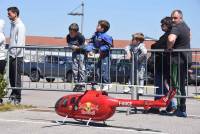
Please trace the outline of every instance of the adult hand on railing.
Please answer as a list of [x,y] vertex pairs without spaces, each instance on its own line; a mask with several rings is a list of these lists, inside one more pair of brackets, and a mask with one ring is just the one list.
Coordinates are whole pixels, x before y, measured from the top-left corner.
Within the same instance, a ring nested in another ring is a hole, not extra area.
[[75,45],[71,45],[73,46],[71,47],[73,51],[75,51],[79,49],[79,47]]
[[163,51],[169,53],[173,51],[173,49],[169,48],[171,49],[166,49]]
[[193,70],[192,69],[188,69],[188,73],[193,73]]
[[126,57],[126,59],[131,59],[131,53],[129,52],[127,52]]
[[91,57],[94,57],[95,53],[92,51],[87,54]]

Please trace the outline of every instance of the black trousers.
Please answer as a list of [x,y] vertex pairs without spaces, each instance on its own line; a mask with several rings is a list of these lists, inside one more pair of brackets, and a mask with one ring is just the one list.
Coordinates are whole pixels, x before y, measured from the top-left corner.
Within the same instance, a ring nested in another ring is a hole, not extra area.
[[5,60],[0,60],[0,74],[2,74],[3,75],[5,70],[6,62]]
[[[10,56],[9,59],[9,75],[10,83],[11,87],[21,87],[21,66],[23,61],[23,57],[20,57],[14,58]],[[19,89],[15,88],[17,89],[12,89],[11,95],[17,96],[15,97],[20,100],[21,100],[21,89]]]
[[[180,90],[179,88],[181,96],[186,96],[185,85],[185,81],[187,74],[187,64],[181,63],[182,64],[178,65],[178,67],[179,77],[178,75],[180,82],[180,86],[179,84],[180,88]],[[186,110],[186,98],[180,98],[180,106],[177,107],[180,109],[180,111],[185,112]]]
[[[4,75],[5,67],[6,65],[6,61],[4,60],[0,60],[0,74],[3,75]],[[0,98],[0,105],[3,101],[2,98]]]

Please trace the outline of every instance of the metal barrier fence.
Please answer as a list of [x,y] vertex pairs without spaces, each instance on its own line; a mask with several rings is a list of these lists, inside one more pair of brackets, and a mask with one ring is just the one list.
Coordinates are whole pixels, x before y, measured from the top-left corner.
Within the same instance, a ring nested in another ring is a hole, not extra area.
[[[195,93],[195,95],[199,94],[200,74],[200,64],[199,62],[200,50],[175,50],[172,52],[167,52],[163,50],[148,50],[148,53],[145,62],[144,84],[146,86],[139,86],[138,72],[131,71],[137,67],[132,64],[135,61],[133,60],[126,59],[126,54],[124,49],[112,49],[111,52],[109,72],[110,74],[110,80],[112,87],[107,91],[113,93],[123,93],[126,88],[131,88],[132,98],[138,93],[138,89],[142,87],[145,90],[143,95],[148,96],[156,96],[156,92],[155,88],[156,82],[155,76],[157,75],[158,66],[161,68],[160,79],[163,86],[164,80],[164,72],[165,58],[173,59],[173,55],[175,52],[178,62],[178,68],[180,65],[182,52],[186,52],[186,61],[188,62],[190,57],[187,53],[191,53],[192,52],[194,60],[191,67],[190,67],[189,63],[185,64],[187,69],[186,86],[186,96],[181,97],[193,97]],[[12,51],[16,51],[20,50],[23,54],[23,61],[21,65],[21,75],[22,87],[13,87],[9,86],[8,89],[36,90],[53,91],[62,91],[66,92],[69,91],[71,92],[74,86],[73,80],[72,63],[72,53],[70,48],[64,47],[33,47],[28,46],[24,47],[13,47],[8,50],[8,54]],[[86,58],[85,62],[86,70],[86,83],[90,83],[92,81],[97,81],[98,77],[97,69],[98,55],[94,55],[93,57]],[[161,60],[161,65],[157,65],[158,61],[158,55]],[[160,95],[164,94],[163,87]],[[7,71],[7,75],[9,75],[9,65]],[[170,75],[172,70],[170,66],[169,71]],[[131,81],[135,86],[130,86]],[[180,79],[181,75],[179,72],[178,76]],[[8,57],[8,61],[10,60],[9,55]],[[170,65],[172,61],[170,60]],[[86,84],[86,89],[88,88]]]
[[[145,95],[148,96],[162,96],[167,91],[164,91],[165,87],[168,86],[170,87],[168,88],[175,87],[180,90],[178,91],[176,97],[183,98],[195,98],[200,92],[199,86],[200,84],[200,67],[200,50],[198,49],[176,49],[169,51],[156,49],[152,50],[148,50],[148,54],[151,55],[147,60],[146,63],[146,67],[149,73],[150,71],[154,79],[153,84],[159,88],[160,86],[160,92],[159,89],[152,94],[147,91],[146,91]],[[172,78],[174,77],[173,72],[174,74],[174,65],[176,65],[178,69],[176,78]],[[181,95],[180,91],[185,87],[186,92],[184,96],[182,95]],[[176,84],[172,81],[176,79]],[[166,85],[165,81],[167,81],[169,85]],[[181,82],[182,82],[184,86],[181,86]],[[162,83],[159,85],[160,81]]]
[[[29,90],[62,91],[72,91],[73,87],[74,87],[75,83],[73,83],[72,58],[72,53],[70,48],[66,47],[36,47],[28,46],[24,47],[14,47],[9,49],[8,52],[8,62],[10,58],[9,53],[14,50],[15,51],[21,50],[23,54],[23,61],[21,65],[22,82],[22,86],[20,87],[13,87],[9,86],[8,89],[18,89]],[[93,81],[97,81],[97,70],[96,70],[98,59],[98,54],[93,56],[86,58],[85,62],[86,70],[85,72],[86,76],[86,83],[89,83]],[[112,60],[112,64],[114,63],[116,65],[112,66],[111,72],[114,74],[118,74],[118,72],[114,69],[120,66],[117,66],[117,61],[116,59],[124,59],[125,54],[123,49],[115,49],[111,51],[112,55],[112,59],[114,58],[115,60]],[[125,74],[123,74],[123,77],[119,75],[120,81],[121,83],[125,83]],[[118,81],[118,78],[113,75],[112,76],[112,80],[115,79],[114,81]],[[10,66],[8,66],[7,71],[7,75],[9,75],[9,71]],[[116,87],[115,91],[119,90]],[[7,76],[9,82],[9,76],[8,77]]]

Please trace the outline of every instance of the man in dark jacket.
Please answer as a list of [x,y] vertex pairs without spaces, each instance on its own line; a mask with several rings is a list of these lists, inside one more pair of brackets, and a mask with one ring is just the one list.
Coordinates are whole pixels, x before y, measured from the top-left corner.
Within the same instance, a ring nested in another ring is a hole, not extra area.
[[85,40],[84,36],[79,32],[78,33],[79,29],[78,24],[74,23],[72,23],[69,27],[69,33],[66,38],[67,43],[70,48],[71,46],[72,52],[72,66],[74,82],[76,84],[73,90],[74,91],[83,90],[81,89],[85,86],[80,84],[84,82],[85,82],[85,53],[82,48],[83,48]]
[[[170,78],[170,68],[170,61],[169,54],[164,52],[153,52],[151,56],[152,61],[154,61],[148,67],[152,66],[152,73],[154,73],[155,75],[155,83],[154,83],[157,88],[156,89],[156,95],[163,95],[167,94],[168,90],[166,86],[166,82],[169,86]],[[170,17],[166,17],[161,20],[161,28],[164,33],[159,39],[158,41],[151,46],[151,49],[166,49],[167,47],[167,42],[168,36],[170,33],[172,26],[172,18]],[[166,110],[166,112],[171,112],[175,110],[176,108],[176,106],[173,100],[172,100]],[[154,113],[160,113],[159,108],[152,108],[148,111]],[[160,97],[155,97],[155,100],[160,99]],[[154,66],[155,64],[155,68],[154,70]],[[154,60],[155,58],[155,62]],[[154,72],[155,69],[155,73]]]

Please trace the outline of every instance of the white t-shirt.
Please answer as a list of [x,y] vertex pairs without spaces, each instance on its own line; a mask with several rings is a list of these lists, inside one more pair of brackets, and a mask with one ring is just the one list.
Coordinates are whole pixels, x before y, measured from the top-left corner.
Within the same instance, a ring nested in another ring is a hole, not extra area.
[[[11,23],[10,41],[10,43],[9,47],[24,47],[25,45],[25,34],[26,30],[25,26],[19,17],[18,19],[17,17],[17,20]],[[15,49],[17,48],[12,48],[10,51],[10,56],[14,57],[12,58],[19,57],[23,57],[23,52],[22,50],[24,49],[19,48]]]
[[3,32],[4,27],[5,23],[4,20],[0,20],[0,60],[5,60],[6,58],[6,52],[5,48],[6,40],[5,36]]

